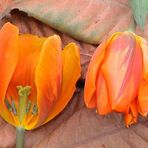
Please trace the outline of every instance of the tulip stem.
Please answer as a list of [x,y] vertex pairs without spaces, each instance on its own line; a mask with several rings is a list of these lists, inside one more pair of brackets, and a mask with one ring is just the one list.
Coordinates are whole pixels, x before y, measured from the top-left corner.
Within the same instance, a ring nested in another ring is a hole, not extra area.
[[25,129],[21,127],[16,127],[16,148],[24,148],[24,141],[25,133]]

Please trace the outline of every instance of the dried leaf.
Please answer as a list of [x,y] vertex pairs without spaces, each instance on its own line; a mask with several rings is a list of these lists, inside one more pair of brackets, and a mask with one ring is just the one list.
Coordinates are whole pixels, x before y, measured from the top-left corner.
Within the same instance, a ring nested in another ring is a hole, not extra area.
[[[60,0],[41,0],[43,1],[37,0],[27,0],[29,1],[22,0],[18,0],[13,2],[13,5],[11,5],[11,10],[14,9],[18,9],[21,11],[25,12],[30,16],[31,16],[60,31],[66,33],[74,38],[79,40],[82,41],[94,44],[98,44],[104,37],[105,36],[112,34],[113,32],[126,30],[132,26],[133,26],[133,20],[132,16],[131,11],[127,4],[127,0],[126,1],[120,0],[111,0],[113,1],[107,0],[74,0],[76,1],[68,0],[64,0],[66,1]],[[10,12],[10,7],[9,10]]]
[[11,4],[12,6],[13,1],[12,3],[12,0],[0,0],[0,17],[3,17],[7,12],[8,9],[9,11]]

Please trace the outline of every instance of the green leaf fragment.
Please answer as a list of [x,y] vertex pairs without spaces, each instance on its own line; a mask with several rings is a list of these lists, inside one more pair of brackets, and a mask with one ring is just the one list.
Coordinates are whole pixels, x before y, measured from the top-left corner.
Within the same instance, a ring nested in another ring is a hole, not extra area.
[[148,14],[148,0],[130,0],[130,3],[133,13],[136,23],[140,26],[143,31],[145,24]]

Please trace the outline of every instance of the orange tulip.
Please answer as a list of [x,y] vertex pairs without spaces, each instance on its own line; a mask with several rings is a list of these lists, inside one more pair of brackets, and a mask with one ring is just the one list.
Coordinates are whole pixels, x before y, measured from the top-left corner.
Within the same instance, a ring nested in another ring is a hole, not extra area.
[[70,100],[75,90],[75,86],[76,82],[80,76],[80,63],[79,50],[77,46],[73,43],[68,44],[62,51],[61,48],[61,42],[60,37],[56,35],[46,38],[33,35],[25,34],[27,35],[18,35],[18,28],[10,23],[6,23],[0,31],[0,115],[9,123],[17,127],[20,127],[28,130],[36,128],[44,124],[55,117],[55,116],[61,112]]
[[117,32],[110,37],[101,44],[96,50],[91,60],[86,77],[86,80],[84,92],[84,99],[86,104],[88,108],[96,108],[99,115],[105,115],[113,111],[119,112],[123,112],[125,115],[125,119],[126,127],[137,121],[138,112],[142,114],[147,114],[148,110],[148,91],[146,91],[148,87],[148,51],[147,53],[148,47],[146,41],[142,38],[138,36],[131,32]]

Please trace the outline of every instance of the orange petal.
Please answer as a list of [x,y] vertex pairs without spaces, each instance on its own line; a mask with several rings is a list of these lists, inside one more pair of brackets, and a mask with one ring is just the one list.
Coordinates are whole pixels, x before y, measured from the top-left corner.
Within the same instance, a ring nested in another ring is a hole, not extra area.
[[21,86],[26,86],[28,85],[32,87],[31,94],[32,97],[30,97],[32,100],[36,98],[35,78],[35,71],[41,51],[43,44],[45,40],[45,38],[39,38],[38,36],[32,35],[26,34],[28,35],[22,35],[20,36],[18,41],[19,43],[19,54],[18,63],[17,63],[15,71],[11,80],[7,91],[7,95],[13,97],[18,103],[18,99],[16,86],[23,85]]
[[144,81],[144,79],[140,86],[138,98],[138,108],[140,113],[144,116],[146,116],[148,113],[148,81]]
[[60,91],[61,87],[62,71],[61,51],[61,41],[59,36],[54,35],[54,36],[49,37],[45,42],[43,46],[43,47],[39,60],[36,70],[35,75],[35,80],[37,92],[37,99],[38,113],[38,117],[36,125],[37,126],[41,125],[48,117],[59,96]]
[[57,101],[49,116],[45,122],[45,123],[52,119],[62,111],[68,103],[72,97],[74,92],[76,88],[75,86],[78,79],[79,79],[81,71],[80,60],[79,54],[79,50],[77,46],[73,43],[71,43],[67,45],[62,52],[62,55],[63,71],[62,86],[60,96]]
[[110,45],[107,50],[106,56],[102,65],[102,70],[107,86],[110,98],[111,105],[114,110],[116,111],[123,112],[127,113],[129,109],[131,103],[138,93],[138,88],[140,83],[142,72],[142,56],[141,49],[138,42],[136,42],[135,37],[130,33],[123,33],[123,34],[117,37]]
[[8,98],[12,97],[18,107],[18,100],[19,100],[18,96],[18,92],[16,87],[20,85],[23,86],[27,86],[27,85],[31,86],[31,94],[28,98],[32,101],[32,105],[36,100],[36,96],[35,77],[35,71],[36,67],[41,51],[45,38],[40,38],[37,36],[27,34],[29,35],[22,35],[20,36],[18,41],[19,49],[19,56],[17,65],[8,87],[6,96]]
[[129,114],[128,112],[125,116],[125,121],[126,127],[128,127],[133,124],[137,122],[138,114],[137,106],[137,102],[135,99],[130,106]]
[[11,124],[15,125],[15,122],[12,115],[8,110],[6,107],[4,100],[8,85],[15,69],[17,63],[18,55],[18,31],[17,27],[9,23],[6,23],[2,28],[0,31],[0,114],[5,120]]
[[84,92],[84,98],[85,104],[86,104],[88,108],[95,108],[97,106],[96,97],[95,90],[96,92],[96,84],[97,76],[99,72],[101,64],[102,64],[102,60],[104,59],[104,54],[105,56],[106,49],[111,40],[117,35],[121,33],[115,33],[117,34],[113,34],[108,40],[106,40],[99,46],[98,47],[95,52],[92,58],[88,67],[86,78]]
[[97,86],[96,90],[96,94],[97,98],[96,96],[97,102],[97,110],[100,115],[104,115],[112,111],[111,106],[109,100],[109,98],[107,90],[106,83],[102,74],[102,72],[100,72],[98,78],[97,77],[97,82],[96,86]]
[[137,41],[140,43],[143,55],[143,78],[147,80],[148,80],[148,43],[144,38],[137,36],[135,37],[137,37]]
[[[77,81],[80,76],[80,68],[81,70],[80,64],[80,60],[78,47],[73,43],[71,43],[66,46],[62,52],[62,62],[63,66],[62,81],[62,86],[60,95],[58,99],[54,105],[50,113],[44,123],[45,123],[52,119],[63,110],[69,101],[72,97],[73,94],[75,90],[75,85]],[[36,128],[34,127],[39,125],[35,125],[31,124],[26,127],[28,129]],[[43,107],[46,108],[47,106],[47,105]]]

